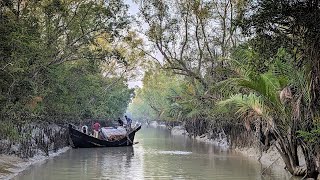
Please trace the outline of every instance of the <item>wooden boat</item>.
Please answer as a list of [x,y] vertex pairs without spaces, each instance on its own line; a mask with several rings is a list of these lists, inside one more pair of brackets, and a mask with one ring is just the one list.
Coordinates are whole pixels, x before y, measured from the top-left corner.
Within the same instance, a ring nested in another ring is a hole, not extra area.
[[121,139],[113,141],[111,141],[100,139],[94,137],[84,133],[79,130],[76,129],[73,125],[69,124],[69,131],[70,143],[73,148],[83,148],[102,147],[111,147],[128,146],[132,146],[134,142],[135,133],[141,129],[141,125],[138,125],[131,129],[131,130],[126,136]]

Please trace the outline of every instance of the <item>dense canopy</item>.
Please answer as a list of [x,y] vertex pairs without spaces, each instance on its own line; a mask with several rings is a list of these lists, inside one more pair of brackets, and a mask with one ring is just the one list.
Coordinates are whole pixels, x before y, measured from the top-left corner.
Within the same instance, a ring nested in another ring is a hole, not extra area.
[[[42,0],[2,0],[0,6],[0,124],[6,128],[0,129],[0,139],[20,139],[17,126],[37,122],[66,123],[71,122],[80,123],[87,120],[111,120],[120,117],[125,113],[140,121],[163,121],[171,125],[178,123],[183,125],[190,135],[215,134],[222,131],[236,145],[242,143],[248,146],[252,146],[250,139],[254,139],[265,149],[275,146],[286,165],[286,169],[293,175],[316,178],[320,171],[319,163],[320,123],[320,54],[320,5],[318,0],[259,0],[255,1],[239,0],[198,0],[194,1],[136,0],[139,11],[136,17],[128,16],[129,6],[121,0]],[[127,84],[143,74],[143,86],[132,89]],[[301,146],[306,164],[302,167],[297,151]]]

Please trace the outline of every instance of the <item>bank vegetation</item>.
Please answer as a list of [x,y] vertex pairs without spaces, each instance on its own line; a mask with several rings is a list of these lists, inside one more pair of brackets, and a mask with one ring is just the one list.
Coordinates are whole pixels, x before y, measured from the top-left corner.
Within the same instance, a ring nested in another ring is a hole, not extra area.
[[[146,120],[177,121],[183,123],[189,134],[195,136],[205,134],[216,135],[223,132],[234,146],[252,146],[257,142],[266,151],[271,145],[275,146],[285,164],[285,168],[294,176],[301,176],[309,178],[317,178],[320,171],[319,167],[320,157],[319,151],[320,135],[319,117],[320,99],[320,58],[319,54],[320,34],[319,18],[320,8],[319,2],[314,0],[302,0],[296,1],[282,0],[236,1],[230,0],[208,1],[162,1],[154,0],[148,1],[140,0],[140,18],[148,27],[143,33],[148,39],[150,45],[146,53],[154,62],[154,68],[145,73],[143,81],[143,87],[136,91],[136,96],[129,110],[137,118]],[[306,164],[300,164],[297,150],[301,147]]]
[[93,120],[110,121],[124,114],[133,94],[133,89],[128,88],[128,81],[133,78],[137,69],[143,62],[144,54],[136,48],[143,42],[130,27],[134,20],[127,12],[128,6],[123,1],[113,0],[109,1],[47,0],[42,1],[26,0],[2,0],[0,4],[0,132],[0,153],[14,154],[24,158],[31,157],[40,151],[46,154],[52,150],[56,150],[67,145],[68,136],[66,128],[66,123],[74,123],[79,124]]

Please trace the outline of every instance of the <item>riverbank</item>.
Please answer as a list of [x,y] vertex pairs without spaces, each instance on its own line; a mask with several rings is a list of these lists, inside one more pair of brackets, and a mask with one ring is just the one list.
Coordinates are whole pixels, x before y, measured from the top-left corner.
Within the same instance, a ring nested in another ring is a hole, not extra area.
[[49,158],[55,157],[55,156],[68,150],[69,148],[68,135],[68,131],[66,126],[60,125],[53,123],[41,122],[43,123],[34,123],[26,124],[22,126],[13,128],[12,132],[13,131],[18,134],[17,138],[13,138],[9,136],[2,139],[0,139],[0,179],[10,179],[30,166],[36,163],[40,163]]
[[[257,148],[251,148],[253,147],[247,148],[235,148],[234,151],[239,153],[250,159],[257,161],[259,161],[262,165],[263,169],[264,169],[262,173],[275,172],[279,172],[281,171],[287,173],[289,177],[291,176],[289,172],[285,169],[285,164],[277,150],[275,146],[271,146],[266,152],[262,152]],[[298,148],[298,152],[299,162],[301,167],[305,167],[305,159],[301,148],[299,146]],[[320,177],[317,178],[320,179]]]
[[[222,134],[221,133],[217,136],[219,137],[215,139],[210,138],[208,134],[205,134],[201,136],[196,136],[195,139],[201,142],[202,142],[215,145],[215,146],[219,146],[220,148],[224,150],[228,150],[230,147],[229,143],[227,142],[227,138]],[[183,126],[176,126],[171,129],[171,134],[174,135],[189,135],[188,133]]]
[[20,173],[28,168],[32,165],[39,163],[43,163],[46,159],[52,158],[60,154],[65,152],[71,148],[69,147],[65,147],[61,149],[60,149],[56,152],[49,152],[49,156],[42,154],[37,155],[31,158],[25,159],[20,158],[14,155],[0,155],[0,179],[11,179]]
[[288,174],[289,176],[289,173],[283,168],[285,168],[285,164],[280,155],[274,146],[272,146],[265,152],[261,152],[259,148],[252,147],[248,147],[240,148],[238,147],[232,150],[242,155],[251,160],[256,161],[261,163],[262,167],[262,175],[276,171],[277,172],[284,172]]

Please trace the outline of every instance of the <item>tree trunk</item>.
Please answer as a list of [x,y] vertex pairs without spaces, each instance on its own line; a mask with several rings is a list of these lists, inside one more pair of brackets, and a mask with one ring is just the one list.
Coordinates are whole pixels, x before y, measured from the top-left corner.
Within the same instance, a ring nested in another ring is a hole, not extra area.
[[302,167],[299,166],[299,160],[297,152],[298,145],[297,144],[297,139],[295,135],[287,135],[291,137],[285,137],[281,136],[280,131],[277,129],[276,128],[274,133],[277,139],[278,143],[278,145],[276,145],[276,147],[284,162],[286,166],[285,168],[293,175],[296,176],[304,176],[306,173],[306,168]]
[[302,149],[305,159],[307,170],[306,178],[310,178],[317,179],[319,172],[317,168],[316,158],[315,153],[310,150],[315,148],[310,148],[309,146],[304,143],[303,142],[301,146],[302,148]]

